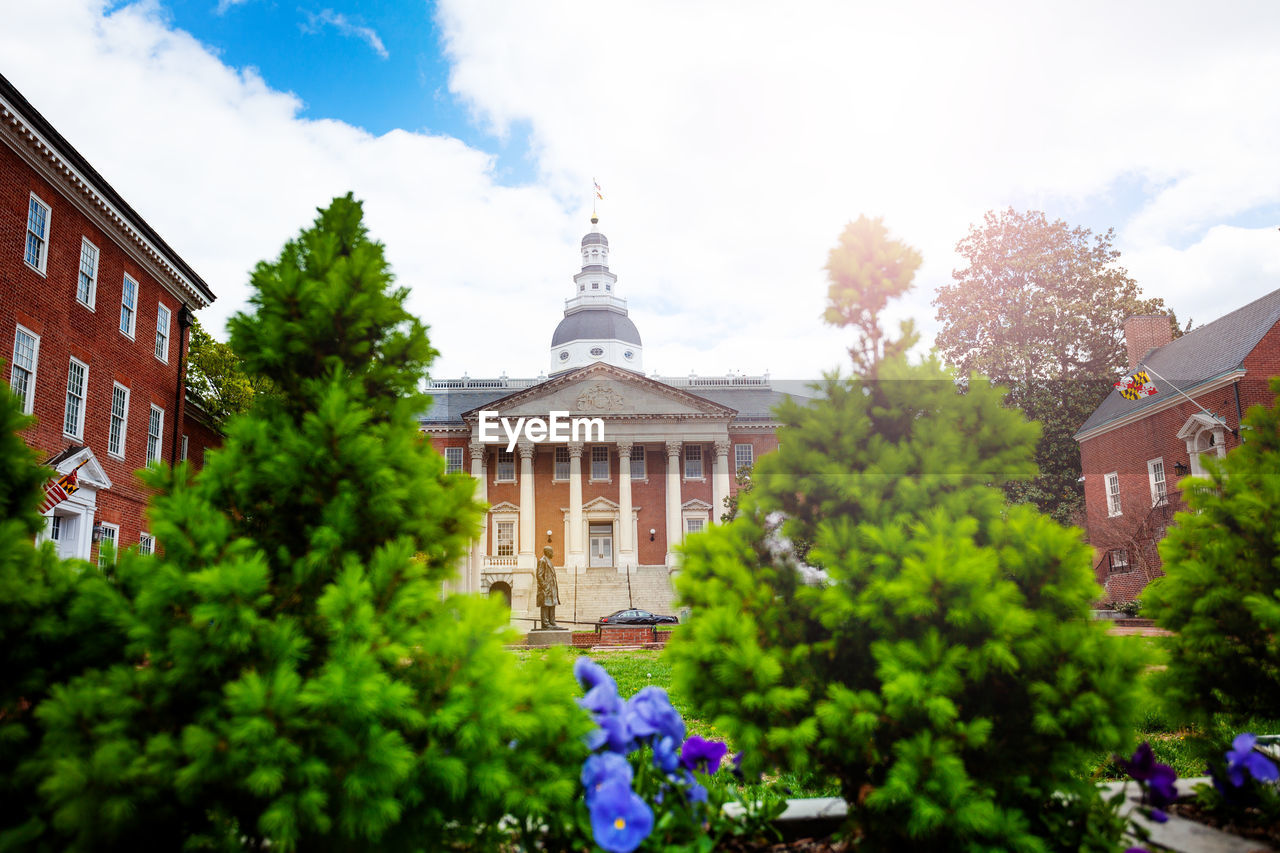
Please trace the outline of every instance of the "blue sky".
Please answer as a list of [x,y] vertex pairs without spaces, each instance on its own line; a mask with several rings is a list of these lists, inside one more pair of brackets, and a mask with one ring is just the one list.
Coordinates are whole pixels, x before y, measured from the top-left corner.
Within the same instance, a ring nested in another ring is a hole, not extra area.
[[305,104],[301,116],[316,119],[339,119],[378,136],[396,128],[450,136],[499,157],[495,174],[500,183],[513,185],[533,180],[536,165],[528,149],[528,126],[521,125],[502,135],[491,134],[470,119],[466,106],[449,91],[449,66],[435,18],[435,5],[424,0],[382,0],[337,4],[330,0],[287,2],[272,0],[167,0],[162,7],[174,26],[192,34],[235,68],[255,68],[273,88],[296,93]]
[[1122,263],[1148,296],[1160,296],[1180,317],[1205,322],[1280,287],[1280,102],[1268,88],[1280,75],[1280,5],[1271,0],[1166,0],[954,3],[947,0],[810,0],[781,9],[775,0],[537,0],[242,0],[45,0],[9,6],[0,35],[0,69],[207,281],[219,297],[200,317],[215,334],[248,303],[248,275],[334,196],[353,191],[441,354],[436,376],[535,375],[549,366],[548,345],[578,266],[578,242],[589,226],[592,177],[605,187],[600,213],[619,287],[644,340],[644,369],[668,375],[744,373],[804,378],[847,363],[847,333],[820,324],[827,287],[822,265],[846,222],[875,215],[925,257],[912,292],[890,310],[889,322],[912,317],[928,342],[937,330],[932,298],[960,264],[954,246],[989,209],[1036,209],[1099,233],[1114,227]]

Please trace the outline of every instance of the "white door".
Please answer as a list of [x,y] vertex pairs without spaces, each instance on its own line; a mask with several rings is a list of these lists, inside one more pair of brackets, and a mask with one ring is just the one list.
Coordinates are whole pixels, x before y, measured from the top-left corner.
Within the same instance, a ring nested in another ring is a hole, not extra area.
[[82,557],[80,550],[80,534],[79,525],[82,519],[79,515],[63,514],[56,514],[50,519],[49,537],[55,544],[59,556],[65,559],[69,559]]
[[590,541],[589,567],[614,567],[612,550],[613,540],[612,524],[590,524]]

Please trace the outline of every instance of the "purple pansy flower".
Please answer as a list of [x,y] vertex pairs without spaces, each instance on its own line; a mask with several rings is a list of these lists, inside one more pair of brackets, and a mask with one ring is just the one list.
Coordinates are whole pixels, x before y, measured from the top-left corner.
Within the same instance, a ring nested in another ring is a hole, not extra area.
[[589,749],[593,751],[603,748],[616,753],[623,754],[629,753],[636,745],[624,719],[617,715],[599,715],[596,719],[598,727],[587,735],[586,742]]
[[1251,733],[1243,733],[1236,736],[1232,744],[1233,748],[1224,755],[1228,763],[1227,776],[1233,785],[1239,787],[1244,784],[1246,773],[1259,782],[1276,781],[1280,776],[1280,771],[1273,762],[1264,755],[1254,749],[1257,738]]
[[684,741],[685,727],[679,714],[671,705],[666,693],[661,687],[647,686],[636,693],[626,704],[624,715],[630,732],[638,738],[646,738],[653,735],[672,738],[678,741]]
[[681,758],[678,749],[678,741],[670,737],[656,737],[653,742],[653,758],[655,767],[667,774],[671,774],[680,766]]
[[706,740],[699,736],[693,734],[683,744],[680,757],[681,762],[688,770],[698,770],[710,774],[716,773],[719,767],[720,762],[727,752],[727,745],[722,742]]
[[575,661],[574,668],[575,677],[587,692],[601,684],[608,684],[613,685],[616,694],[616,682],[601,665],[588,657],[580,657]]
[[612,780],[620,779],[629,787],[633,779],[633,768],[624,756],[614,751],[590,755],[584,763],[581,775],[581,780],[585,790],[585,801],[589,808],[592,804],[596,794],[603,785]]
[[1152,819],[1158,822],[1164,822],[1168,819],[1163,809],[1177,800],[1176,780],[1178,775],[1170,766],[1156,761],[1150,743],[1144,741],[1137,749],[1130,760],[1117,758],[1117,762],[1131,777],[1142,785],[1144,792],[1144,802],[1153,808],[1151,815]]
[[594,841],[608,853],[631,853],[643,842],[652,829],[654,818],[651,808],[620,777],[605,781],[598,789],[589,808]]

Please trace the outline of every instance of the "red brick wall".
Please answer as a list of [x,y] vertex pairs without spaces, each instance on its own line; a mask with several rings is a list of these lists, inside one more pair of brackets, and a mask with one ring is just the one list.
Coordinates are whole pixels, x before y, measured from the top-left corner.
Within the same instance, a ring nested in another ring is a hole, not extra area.
[[183,421],[183,433],[188,438],[187,458],[189,462],[197,471],[204,467],[206,453],[221,446],[224,437],[219,432],[204,422],[189,416]]
[[[180,342],[178,318],[182,303],[129,258],[111,236],[104,233],[10,149],[0,143],[0,358],[5,362],[2,378],[8,382],[17,323],[40,335],[33,408],[38,422],[23,435],[28,443],[50,456],[73,444],[88,444],[114,486],[98,495],[98,522],[119,524],[120,547],[135,545],[146,526],[143,517],[146,495],[133,472],[146,464],[147,428],[152,402],[165,410],[160,449],[163,460],[171,462],[182,415],[177,395]],[[33,191],[50,209],[46,268],[43,275],[24,264],[24,253],[29,194]],[[82,439],[62,435],[69,359],[73,354],[88,366]],[[107,454],[107,440],[113,385],[118,381],[130,390],[123,460]],[[94,311],[76,300],[82,238],[87,238],[100,250]],[[119,332],[122,281],[126,272],[138,285],[134,340]],[[157,309],[161,300],[170,310],[168,361],[163,363],[154,356]]]
[[[1084,477],[1088,539],[1098,552],[1098,560],[1110,549],[1126,547],[1126,541],[1152,508],[1147,461],[1159,457],[1164,459],[1167,487],[1175,509],[1181,509],[1174,463],[1190,464],[1185,442],[1177,437],[1177,432],[1198,409],[1185,399],[1175,406],[1082,442],[1080,448]],[[1245,361],[1246,377],[1239,381],[1240,406],[1245,413],[1252,404],[1269,404],[1273,399],[1267,384],[1268,377],[1280,374],[1280,328],[1279,324],[1268,332]],[[1207,410],[1225,418],[1228,428],[1237,429],[1239,424],[1234,386],[1229,386],[1197,396],[1196,401]],[[1108,517],[1105,474],[1117,471],[1120,480],[1121,516]],[[1225,442],[1226,452],[1239,445],[1239,438],[1227,432]]]

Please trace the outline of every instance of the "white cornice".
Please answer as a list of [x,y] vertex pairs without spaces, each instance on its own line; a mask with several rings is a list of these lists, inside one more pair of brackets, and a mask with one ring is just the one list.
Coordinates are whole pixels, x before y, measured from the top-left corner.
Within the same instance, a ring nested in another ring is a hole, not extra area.
[[1207,394],[1227,386],[1245,377],[1246,369],[1237,369],[1192,387],[1180,389],[1183,393],[1171,392],[1163,401],[1144,406],[1128,414],[1112,420],[1084,432],[1077,433],[1074,437],[1078,444],[1111,431],[1144,419],[1154,414],[1188,402],[1187,398]]
[[132,225],[129,218],[106,199],[89,180],[62,157],[53,145],[28,124],[9,102],[0,97],[0,138],[47,181],[61,190],[61,194],[98,225],[107,234],[116,233],[120,239],[116,241],[127,253],[180,301],[195,308],[205,308],[210,302],[186,275],[169,262],[164,253]]

